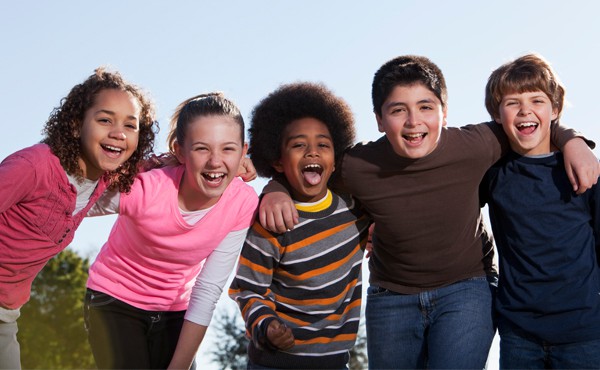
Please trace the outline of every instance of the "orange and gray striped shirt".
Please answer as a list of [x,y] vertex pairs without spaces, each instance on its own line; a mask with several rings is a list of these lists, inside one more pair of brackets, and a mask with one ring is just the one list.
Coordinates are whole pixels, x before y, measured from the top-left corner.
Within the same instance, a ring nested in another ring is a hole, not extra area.
[[[251,342],[248,348],[249,360],[254,364],[277,368],[343,368],[349,360],[348,352],[355,343],[360,320],[362,285],[361,267],[370,219],[351,197],[328,192],[328,196],[316,204],[297,205],[301,222],[292,230],[283,234],[274,234],[264,229],[259,222],[255,222],[248,234],[240,256],[237,272],[229,291],[229,296],[238,303],[246,324],[246,333]],[[289,350],[277,350],[266,340],[266,328],[272,320],[278,320],[291,328],[296,344]]]

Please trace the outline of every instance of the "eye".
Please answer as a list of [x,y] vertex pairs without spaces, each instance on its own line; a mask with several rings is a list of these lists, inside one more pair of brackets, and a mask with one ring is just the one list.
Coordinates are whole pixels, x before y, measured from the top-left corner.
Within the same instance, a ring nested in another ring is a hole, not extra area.
[[319,147],[326,148],[330,148],[331,146],[331,144],[325,142],[323,143],[319,143]]
[[106,118],[98,118],[98,120],[97,118],[98,122],[106,124],[110,124],[111,120],[110,122],[110,119]]
[[130,129],[133,130],[138,130],[138,125],[134,123],[127,123],[126,122],[125,127]]
[[301,148],[305,147],[305,144],[301,142],[294,142],[296,143],[292,143],[291,146],[293,148]]
[[425,105],[420,107],[422,108],[420,109],[425,110],[433,110],[433,107],[428,105]]

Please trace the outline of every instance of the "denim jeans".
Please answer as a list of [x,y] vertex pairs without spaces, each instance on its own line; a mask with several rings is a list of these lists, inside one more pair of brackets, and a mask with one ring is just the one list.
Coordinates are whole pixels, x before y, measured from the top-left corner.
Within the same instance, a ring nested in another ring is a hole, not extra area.
[[500,336],[500,369],[600,369],[600,340],[593,340],[582,342],[563,344],[554,344],[543,341],[529,334],[512,324],[500,319],[498,328]]
[[185,311],[169,311],[165,312],[147,311],[134,307],[107,294],[87,289],[84,306],[84,318],[90,344],[98,368],[127,369],[148,369],[167,368],[174,353],[183,323]]
[[413,369],[422,368],[483,369],[486,365],[488,354],[495,332],[492,305],[493,288],[484,276],[458,282],[448,286],[416,294],[398,294],[376,286],[369,286],[367,293],[366,317],[369,369]]

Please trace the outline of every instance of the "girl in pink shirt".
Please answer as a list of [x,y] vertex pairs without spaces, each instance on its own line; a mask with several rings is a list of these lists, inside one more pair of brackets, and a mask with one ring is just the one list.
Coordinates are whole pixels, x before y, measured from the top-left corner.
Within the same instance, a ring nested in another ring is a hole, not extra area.
[[129,194],[113,194],[100,200],[91,215],[117,211],[119,215],[108,239],[90,269],[85,304],[85,316],[89,339],[98,368],[189,368],[210,322],[214,308],[233,268],[247,231],[253,220],[258,198],[254,190],[235,176],[248,148],[244,140],[244,122],[238,108],[221,94],[213,93],[188,99],[178,107],[171,122],[169,141],[170,154],[160,158],[167,165],[138,175]]
[[154,106],[139,88],[123,80],[119,73],[99,68],[82,83],[75,86],[51,114],[44,128],[43,142],[10,154],[0,165],[0,368],[20,368],[20,349],[16,337],[20,309],[29,299],[33,280],[48,261],[71,243],[75,231],[90,208],[107,187],[128,192],[141,162],[152,150],[157,124],[154,117]]

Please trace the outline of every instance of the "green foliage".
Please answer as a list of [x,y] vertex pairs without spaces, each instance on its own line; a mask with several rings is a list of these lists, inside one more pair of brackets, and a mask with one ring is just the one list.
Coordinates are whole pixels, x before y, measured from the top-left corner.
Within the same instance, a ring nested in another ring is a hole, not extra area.
[[214,363],[218,364],[220,369],[227,370],[245,369],[247,362],[246,348],[249,340],[245,337],[245,331],[244,324],[238,312],[230,313],[223,311],[220,315],[215,318],[214,325],[216,335],[215,348],[210,351]]
[[89,266],[89,259],[83,259],[72,250],[65,250],[51,260],[47,264],[34,281],[30,300],[21,310],[21,316],[18,321],[19,329],[18,337],[21,347],[21,355],[22,367],[28,369],[72,369],[95,368],[95,366],[84,327],[83,312],[83,302]]

